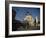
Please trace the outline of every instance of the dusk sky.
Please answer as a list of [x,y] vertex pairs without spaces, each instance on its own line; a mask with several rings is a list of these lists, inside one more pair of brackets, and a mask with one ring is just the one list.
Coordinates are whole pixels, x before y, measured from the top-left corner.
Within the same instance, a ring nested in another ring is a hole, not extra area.
[[[30,16],[31,14],[34,19],[35,17],[40,15],[40,8],[33,8],[29,7],[31,8],[27,7],[12,7],[12,9],[16,11],[16,19],[22,21],[25,17],[26,16],[30,14]],[[26,15],[25,16],[25,14],[26,14]]]

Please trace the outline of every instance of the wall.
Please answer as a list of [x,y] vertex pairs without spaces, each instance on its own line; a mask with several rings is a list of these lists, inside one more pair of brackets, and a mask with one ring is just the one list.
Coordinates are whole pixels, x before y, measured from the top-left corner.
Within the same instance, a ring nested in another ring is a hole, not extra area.
[[[0,38],[5,38],[5,0],[0,0]],[[46,33],[45,34],[44,36],[12,37],[12,38],[46,38]],[[32,2],[34,1],[34,2],[45,2],[46,0],[22,0],[22,1],[28,1],[29,2],[32,1]],[[46,29],[45,29],[45,32],[46,32]],[[46,22],[46,20],[45,21]],[[46,5],[46,4],[45,5]],[[46,9],[46,8],[45,8]],[[45,12],[46,12],[46,11]],[[45,13],[46,14],[46,13]],[[46,15],[45,15],[46,16]],[[46,18],[45,19],[46,19]],[[46,25],[46,24],[45,25]],[[46,27],[46,26],[45,26]]]

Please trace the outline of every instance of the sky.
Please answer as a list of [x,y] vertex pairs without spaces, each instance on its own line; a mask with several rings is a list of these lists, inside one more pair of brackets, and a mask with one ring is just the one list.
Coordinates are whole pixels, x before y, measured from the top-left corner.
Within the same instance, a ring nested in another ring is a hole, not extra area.
[[36,8],[28,7],[12,7],[12,9],[16,11],[16,18],[14,19],[18,20],[23,21],[23,19],[26,18],[24,17],[28,15],[32,15],[33,18],[35,18],[35,17],[40,15],[40,8]]

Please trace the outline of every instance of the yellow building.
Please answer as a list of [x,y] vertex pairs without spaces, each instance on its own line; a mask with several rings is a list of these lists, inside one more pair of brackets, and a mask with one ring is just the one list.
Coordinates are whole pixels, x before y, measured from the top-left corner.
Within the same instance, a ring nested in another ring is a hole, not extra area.
[[34,26],[33,21],[33,17],[30,15],[27,16],[23,19],[26,20],[29,24],[29,26]]

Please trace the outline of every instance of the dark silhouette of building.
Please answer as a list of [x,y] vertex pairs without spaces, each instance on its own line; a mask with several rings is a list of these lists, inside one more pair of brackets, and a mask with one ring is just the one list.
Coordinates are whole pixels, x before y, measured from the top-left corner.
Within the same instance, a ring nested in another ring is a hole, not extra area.
[[16,11],[12,9],[12,31],[17,31],[19,27],[20,29],[21,25],[22,27],[23,25],[20,21],[15,19],[16,15]]

